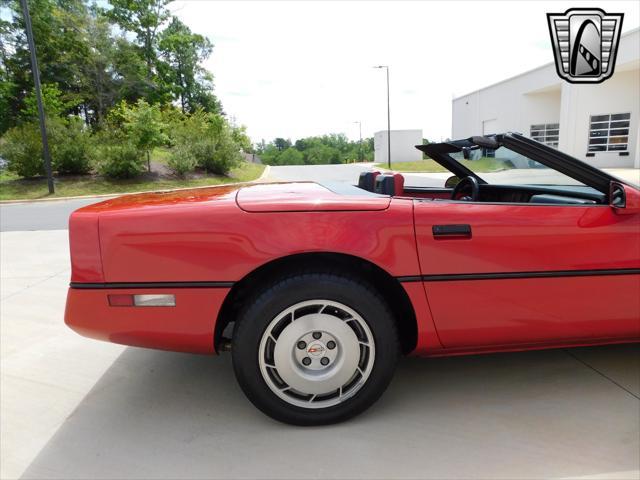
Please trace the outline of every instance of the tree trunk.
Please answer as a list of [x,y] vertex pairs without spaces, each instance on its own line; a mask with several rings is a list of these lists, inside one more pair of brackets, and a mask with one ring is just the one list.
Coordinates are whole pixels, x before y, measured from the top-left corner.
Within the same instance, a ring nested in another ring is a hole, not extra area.
[[150,156],[150,151],[148,150],[146,151],[147,159],[148,172],[151,173]]

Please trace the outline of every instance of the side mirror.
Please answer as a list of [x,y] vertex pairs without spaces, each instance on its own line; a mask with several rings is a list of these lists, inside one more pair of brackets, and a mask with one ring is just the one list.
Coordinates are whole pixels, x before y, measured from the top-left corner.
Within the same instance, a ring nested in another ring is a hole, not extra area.
[[450,176],[445,182],[445,188],[453,188],[460,182],[460,178],[456,176]]
[[640,213],[640,190],[636,189],[632,187],[618,182],[612,181],[610,185],[609,204],[617,214],[636,214]]

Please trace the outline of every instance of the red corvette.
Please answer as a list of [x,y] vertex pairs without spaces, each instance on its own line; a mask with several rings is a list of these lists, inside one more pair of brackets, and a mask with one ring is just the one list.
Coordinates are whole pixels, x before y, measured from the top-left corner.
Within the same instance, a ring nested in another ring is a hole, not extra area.
[[362,173],[358,186],[309,183],[254,184],[124,196],[76,210],[69,219],[72,273],[65,314],[65,323],[84,336],[128,345],[207,354],[231,349],[236,377],[250,400],[265,413],[284,422],[305,425],[339,422],[370,407],[387,387],[400,354],[434,356],[640,341],[640,190],[570,156],[517,134],[509,133],[417,147],[454,175],[435,188],[405,186],[401,174]]

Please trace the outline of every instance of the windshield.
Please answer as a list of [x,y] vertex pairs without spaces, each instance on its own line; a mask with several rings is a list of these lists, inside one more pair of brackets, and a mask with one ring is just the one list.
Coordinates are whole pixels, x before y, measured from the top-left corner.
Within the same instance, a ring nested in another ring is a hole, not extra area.
[[505,185],[584,185],[583,183],[528,158],[501,145],[498,149],[478,148],[474,150],[468,150],[468,159],[464,158],[463,152],[452,153],[450,156],[490,184]]

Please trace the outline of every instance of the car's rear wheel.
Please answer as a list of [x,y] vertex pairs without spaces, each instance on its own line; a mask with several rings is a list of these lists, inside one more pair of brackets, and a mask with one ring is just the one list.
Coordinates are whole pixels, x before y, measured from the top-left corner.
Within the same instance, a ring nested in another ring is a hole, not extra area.
[[281,280],[255,297],[240,314],[234,333],[232,352],[235,374],[243,390],[251,401],[266,414],[283,422],[300,425],[315,425],[333,423],[347,419],[363,411],[376,401],[386,388],[392,376],[399,353],[399,342],[393,318],[385,302],[378,293],[365,283],[338,274],[302,274]]

